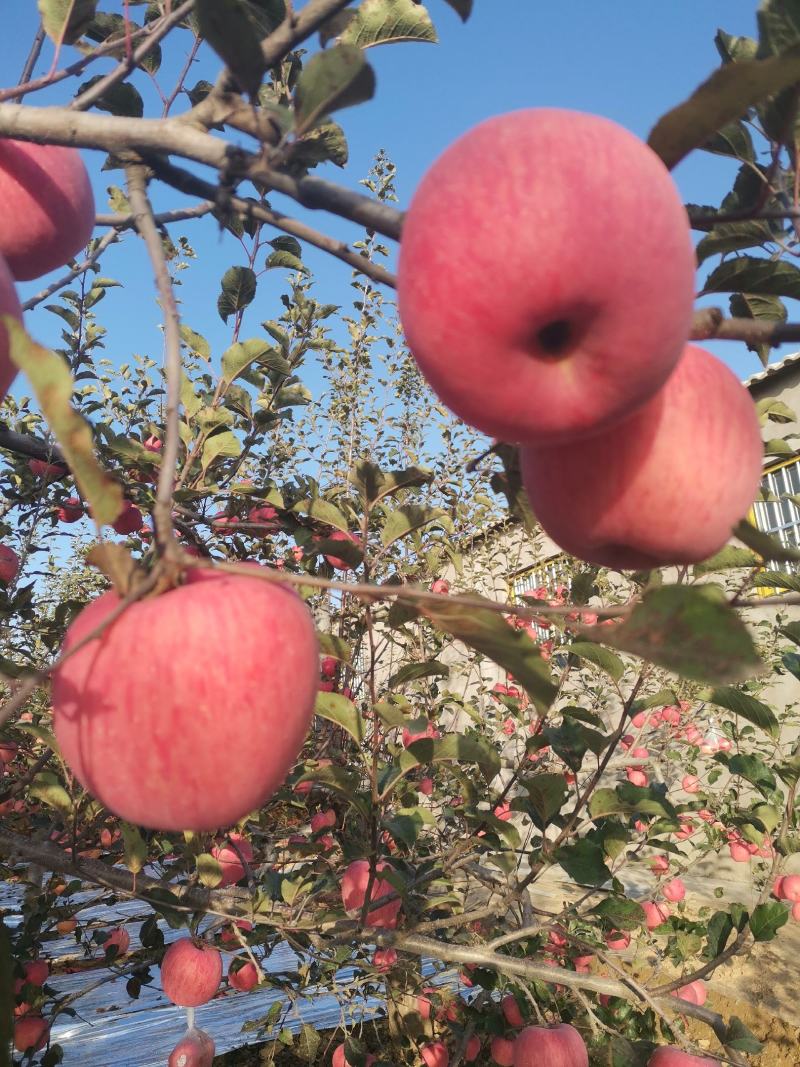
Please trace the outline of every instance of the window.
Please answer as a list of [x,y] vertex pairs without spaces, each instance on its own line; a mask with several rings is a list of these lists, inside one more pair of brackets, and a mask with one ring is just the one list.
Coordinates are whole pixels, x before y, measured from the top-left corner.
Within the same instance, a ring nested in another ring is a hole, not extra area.
[[[791,460],[768,472],[763,479],[762,488],[774,499],[756,502],[754,506],[755,523],[759,529],[776,537],[784,546],[800,548],[800,507],[797,502],[800,498],[800,458]],[[769,569],[786,571],[791,570],[800,571],[800,563],[770,561],[767,565]],[[790,499],[794,495],[795,500]]]
[[[525,594],[538,590],[542,591],[542,599],[549,600],[557,599],[560,593],[565,600],[569,599],[572,576],[572,568],[570,558],[564,554],[553,557],[511,576],[509,583],[511,596],[511,600],[516,602],[523,601],[528,604],[535,604],[535,600]],[[534,623],[537,636],[541,641],[552,640],[558,645],[566,639],[562,631]]]

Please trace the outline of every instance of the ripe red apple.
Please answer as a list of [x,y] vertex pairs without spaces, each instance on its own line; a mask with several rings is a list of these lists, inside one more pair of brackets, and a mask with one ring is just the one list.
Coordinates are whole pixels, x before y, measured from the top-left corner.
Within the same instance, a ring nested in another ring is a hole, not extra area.
[[25,982],[29,984],[41,987],[48,979],[50,972],[48,960],[35,960],[24,963]]
[[405,216],[398,268],[399,312],[409,347],[434,390],[459,417],[488,435],[512,442],[572,440],[612,425],[650,398],[669,377],[689,333],[694,299],[695,263],[686,215],[676,187],[659,158],[637,137],[605,118],[559,109],[528,109],[489,119],[454,142],[424,175]]
[[515,1041],[498,1035],[492,1038],[490,1045],[490,1053],[493,1061],[501,1067],[513,1067],[515,1061],[514,1059]]
[[215,1043],[212,1037],[206,1032],[197,1028],[190,1028],[169,1055],[168,1067],[212,1067],[213,1060],[215,1055]]
[[16,553],[8,546],[0,544],[0,581],[7,583],[13,582],[19,570],[19,559]]
[[501,1003],[502,1011],[507,1023],[511,1027],[521,1027],[525,1024],[518,1004],[515,998],[511,993],[503,997]]
[[556,446],[526,447],[520,452],[523,482],[534,511],[544,530],[562,549],[586,561],[610,567],[640,569],[697,562],[713,554],[725,545],[736,522],[746,514],[758,491],[762,473],[763,447],[755,407],[749,394],[726,365],[698,346],[687,345],[676,369],[660,392],[628,419],[593,437],[590,444],[572,440]]
[[[212,847],[211,854],[222,867],[222,878],[219,887],[232,885],[244,878],[246,871],[241,859],[240,854],[248,865],[253,859],[253,850],[250,841],[242,835],[237,833],[228,833],[224,845]],[[233,842],[237,848],[233,848]]]
[[629,782],[638,787],[646,787],[648,783],[648,777],[645,771],[644,771],[639,767],[626,767],[626,776]]
[[11,762],[16,758],[19,748],[18,742],[8,741],[0,741],[0,761],[7,763]]
[[787,875],[783,877],[781,887],[781,894],[783,899],[793,902],[800,902],[800,875]]
[[396,950],[391,948],[384,950],[376,950],[373,955],[372,964],[379,971],[383,973],[388,973],[396,964],[398,960],[398,954]]
[[664,1046],[655,1050],[648,1062],[648,1067],[719,1067],[719,1062],[706,1057],[695,1056],[685,1052],[673,1046]]
[[417,741],[428,738],[433,739],[438,739],[441,735],[433,723],[429,723],[424,731],[412,732],[408,727],[404,727],[402,733],[402,743],[405,748]]
[[124,501],[122,510],[117,518],[112,524],[113,529],[119,534],[124,535],[132,534],[141,528],[143,524],[143,517],[141,511],[130,501]]
[[218,990],[222,975],[222,959],[219,951],[203,942],[195,942],[191,937],[184,937],[174,942],[167,948],[161,963],[161,977],[162,989],[166,997],[178,1006],[195,1007],[208,1002]]
[[[369,861],[365,859],[351,862],[342,876],[341,893],[345,910],[354,917],[359,916],[365,900],[369,876]],[[396,928],[398,915],[402,907],[402,900],[398,898],[369,911],[366,926],[375,928],[379,927]],[[376,877],[371,888],[370,901],[376,901],[387,895],[396,893],[394,887],[386,880]],[[391,865],[384,861],[379,861],[375,867],[376,875],[385,870],[392,870]]]
[[430,591],[442,595],[448,595],[450,591],[450,583],[445,579],[435,579],[430,586]]
[[682,787],[685,792],[693,794],[699,792],[700,786],[698,777],[694,775],[685,775],[682,780]]
[[[22,309],[16,291],[13,277],[1,253],[0,256],[0,315],[8,314],[21,321],[22,317]],[[6,328],[0,324],[0,401],[5,397],[18,371],[16,364],[12,363],[9,352],[9,340]],[[0,231],[3,226],[0,221]]]
[[675,995],[679,998],[691,1003],[701,1006],[706,1003],[707,995],[707,991],[705,983],[701,980],[697,980],[681,987],[675,991]]
[[476,1060],[481,1050],[481,1042],[479,1037],[475,1033],[468,1039],[463,1055],[464,1062],[472,1062]]
[[[260,807],[283,781],[300,751],[312,719],[318,673],[318,646],[313,622],[304,602],[289,589],[254,578],[189,568],[183,586],[133,604],[112,625],[55,669],[52,684],[54,729],[63,756],[81,783],[115,814],[138,825],[165,830],[209,830],[232,824]],[[63,648],[70,649],[105,620],[120,600],[110,591],[86,607],[68,629]],[[218,761],[221,751],[226,753],[224,769]]]
[[338,668],[339,662],[334,656],[326,656],[321,660],[320,667],[320,671],[323,678],[329,680],[334,678]]
[[19,280],[33,279],[65,264],[89,241],[94,227],[95,207],[89,176],[77,150],[69,147],[36,144],[4,139],[0,143],[0,253],[4,256],[13,275]]
[[336,813],[330,808],[325,811],[315,813],[310,820],[310,826],[312,833],[317,833],[325,829],[331,828],[336,825]]
[[277,510],[271,505],[261,505],[250,510],[248,514],[248,522],[258,524],[264,528],[258,533],[264,533],[281,528],[279,523]]
[[122,927],[117,927],[109,932],[109,935],[102,945],[103,950],[107,951],[113,947],[117,948],[117,957],[126,954],[130,946],[130,934]]
[[426,1067],[448,1067],[450,1060],[449,1051],[442,1041],[437,1041],[426,1045],[420,1049],[420,1054]]
[[431,796],[434,788],[434,783],[432,778],[428,776],[421,778],[418,787],[418,791],[426,796]]
[[[257,986],[259,980],[257,968],[251,961],[232,960],[228,972],[228,981],[231,987],[239,991],[248,992]],[[234,970],[234,963],[241,963],[241,965]]]
[[666,922],[670,915],[670,908],[665,904],[660,904],[648,901],[642,901],[641,906],[645,914],[645,924],[648,930],[652,930]]
[[50,1027],[48,1022],[39,1015],[27,1015],[17,1019],[14,1025],[14,1046],[17,1051],[24,1052],[31,1048],[38,1052],[47,1044]]
[[84,509],[81,500],[77,497],[69,497],[61,504],[57,510],[58,519],[63,522],[72,523],[79,520],[84,515]]
[[662,888],[662,893],[667,900],[673,902],[680,902],[685,898],[686,892],[685,886],[683,882],[680,878],[675,878],[665,884]]
[[[356,534],[339,530],[335,530],[323,537],[323,540],[336,541],[348,541],[361,548],[362,544],[360,536]],[[343,558],[325,554],[324,558],[333,568],[343,570],[352,569],[352,565]]]
[[535,1067],[539,1064],[545,1064],[549,1067],[589,1067],[588,1051],[580,1033],[568,1023],[552,1026],[531,1026],[521,1031],[515,1042],[513,1067]]
[[628,948],[631,938],[630,933],[624,932],[613,931],[605,934],[605,940],[609,949],[613,951],[623,951]]
[[48,482],[63,478],[68,472],[67,466],[59,464],[51,464],[39,459],[30,459],[28,462],[28,467],[35,476],[43,479]]
[[143,446],[145,450],[155,453],[160,452],[163,447],[162,441],[154,435],[151,435],[144,441]]

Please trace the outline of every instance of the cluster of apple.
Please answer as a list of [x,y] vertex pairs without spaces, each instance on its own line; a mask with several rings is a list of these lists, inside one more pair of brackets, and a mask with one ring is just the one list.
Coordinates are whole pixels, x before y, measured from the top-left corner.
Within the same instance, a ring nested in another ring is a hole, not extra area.
[[763,449],[755,407],[745,389],[723,362],[688,342],[693,315],[695,262],[687,216],[668,170],[645,143],[605,118],[559,109],[527,109],[489,119],[459,138],[432,164],[415,193],[404,221],[398,271],[399,311],[410,351],[438,396],[458,417],[488,435],[520,445],[523,481],[538,521],[559,547],[587,561],[616,568],[640,569],[702,560],[721,548],[756,496],[762,472]]
[[[89,176],[78,152],[72,148],[0,139],[0,314],[9,314],[21,320],[22,312],[15,288],[15,281],[34,279],[67,263],[90,239],[94,225],[95,207]],[[9,358],[7,331],[0,326],[0,399],[5,396],[16,374],[16,367]]]

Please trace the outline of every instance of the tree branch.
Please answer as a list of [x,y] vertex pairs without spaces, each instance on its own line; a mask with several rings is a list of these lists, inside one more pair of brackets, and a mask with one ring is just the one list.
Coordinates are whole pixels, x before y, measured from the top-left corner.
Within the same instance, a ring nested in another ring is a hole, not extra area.
[[86,258],[34,296],[30,298],[22,304],[22,311],[29,311],[44,300],[48,298],[70,283],[77,277],[92,266],[109,246],[117,240],[117,233],[116,229],[110,229],[98,241],[94,249]]
[[721,308],[703,308],[695,312],[691,335],[691,340],[708,340],[713,339],[743,341],[749,345],[766,344],[776,347],[783,343],[800,341],[800,323],[783,323],[778,321],[737,318],[725,318]]

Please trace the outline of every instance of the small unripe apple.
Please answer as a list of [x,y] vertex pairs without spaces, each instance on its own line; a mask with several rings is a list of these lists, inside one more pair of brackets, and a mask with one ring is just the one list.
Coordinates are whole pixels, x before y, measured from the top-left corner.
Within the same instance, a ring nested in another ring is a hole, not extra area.
[[490,1054],[493,1061],[501,1067],[513,1067],[514,1061],[514,1055],[515,1041],[498,1035],[493,1037],[490,1043]]
[[84,509],[81,500],[77,497],[69,497],[57,508],[57,516],[61,522],[72,523],[79,520],[84,515]]
[[566,552],[592,563],[620,569],[641,569],[698,562],[712,555],[726,544],[737,521],[745,516],[757,494],[762,476],[763,446],[755,406],[748,392],[726,365],[698,346],[687,345],[679,364],[662,389],[636,413],[588,441],[569,441],[557,446],[525,447],[520,453],[523,482],[535,515],[547,534]]
[[521,110],[487,120],[455,141],[428,170],[413,197],[404,220],[398,270],[399,311],[408,344],[421,369],[444,403],[465,421],[488,435],[510,442],[571,441],[613,425],[653,396],[674,368],[690,328],[695,290],[695,261],[686,214],[677,189],[662,162],[642,141],[608,119],[571,111],[545,108]]
[[[354,917],[359,916],[365,901],[369,876],[369,862],[365,859],[352,862],[347,868],[342,876],[341,893],[345,910]],[[398,898],[369,911],[366,923],[368,927],[394,928],[397,924],[397,918],[402,906],[402,900]],[[380,860],[375,866],[376,874],[370,893],[370,901],[376,901],[389,894],[396,894],[394,887],[387,881],[376,876],[383,871],[392,869],[390,864]]]
[[228,975],[228,981],[231,987],[238,991],[249,992],[258,985],[259,980],[257,968],[252,961],[248,960],[242,963],[238,968],[234,969],[234,964],[241,961],[233,960],[229,966]]
[[0,581],[7,583],[12,582],[18,573],[20,564],[17,554],[8,546],[0,544]]
[[502,1011],[507,1023],[511,1027],[522,1027],[524,1024],[524,1020],[516,999],[511,993],[503,997],[501,1003]]
[[540,1064],[545,1064],[549,1067],[589,1067],[588,1051],[580,1033],[569,1024],[560,1024],[555,1026],[531,1026],[521,1031],[515,1042],[513,1067],[536,1067]]
[[124,955],[128,950],[130,946],[130,934],[122,927],[117,927],[109,932],[108,936],[101,946],[104,952],[112,948],[116,948],[118,956]]
[[212,1037],[206,1032],[197,1028],[191,1028],[181,1039],[169,1056],[167,1067],[212,1067],[215,1054],[215,1043]]
[[437,1041],[424,1046],[419,1050],[425,1067],[448,1067],[450,1060],[449,1051],[442,1041]]
[[184,937],[174,942],[167,948],[161,963],[161,984],[165,996],[175,1004],[184,1007],[196,1007],[209,1001],[218,990],[222,975],[222,960],[220,952],[202,942],[195,942],[191,937]]
[[19,280],[30,280],[64,265],[89,241],[94,227],[95,207],[89,176],[77,150],[69,147],[45,145],[2,139],[0,143],[0,253],[4,256],[13,275]]
[[[242,835],[237,833],[229,833],[224,844],[220,846],[214,846],[211,850],[211,855],[215,858],[222,868],[222,879],[219,884],[219,888],[235,884],[245,877],[246,871],[240,855],[248,865],[253,859],[253,850],[250,841]],[[235,842],[236,848],[232,847]]]
[[662,888],[662,893],[667,900],[673,902],[680,902],[685,898],[686,892],[685,886],[680,878],[675,878],[665,884]]
[[[164,830],[211,830],[234,823],[263,805],[286,777],[300,751],[312,719],[318,676],[318,645],[313,621],[303,601],[292,591],[254,577],[226,575],[215,571],[188,569],[183,586],[132,604],[103,632],[54,669],[52,685],[53,723],[62,755],[79,781],[115,814],[134,824]],[[115,592],[107,592],[86,607],[69,627],[62,648],[67,651],[96,629],[120,603]],[[226,752],[224,773],[220,771],[219,752]]]
[[719,1061],[705,1057],[695,1056],[672,1046],[664,1046],[655,1050],[648,1062],[648,1067],[719,1067]]
[[18,1019],[14,1025],[14,1046],[17,1051],[24,1052],[29,1049],[39,1051],[47,1044],[50,1027],[48,1022],[39,1015],[27,1015]]

